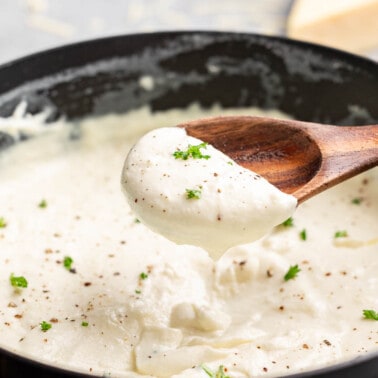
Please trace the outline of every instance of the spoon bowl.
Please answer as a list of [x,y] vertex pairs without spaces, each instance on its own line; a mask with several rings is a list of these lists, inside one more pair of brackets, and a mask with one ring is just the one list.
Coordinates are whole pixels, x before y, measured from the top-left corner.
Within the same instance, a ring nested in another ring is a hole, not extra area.
[[299,203],[355,175],[373,167],[378,164],[378,125],[358,126],[339,126],[263,117],[241,116],[226,116],[201,119],[177,125],[186,129],[187,134],[210,144],[224,153],[242,166],[259,174],[282,191],[296,197]]

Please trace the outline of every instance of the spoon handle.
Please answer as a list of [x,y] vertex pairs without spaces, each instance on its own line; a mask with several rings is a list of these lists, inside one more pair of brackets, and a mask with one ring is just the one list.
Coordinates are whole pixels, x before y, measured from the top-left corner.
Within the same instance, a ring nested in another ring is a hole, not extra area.
[[[378,125],[358,126],[345,126],[323,125],[302,122],[297,124],[299,128],[306,131],[309,137],[315,141],[321,153],[321,161],[316,175],[307,183],[292,194],[297,198],[299,203],[326,189],[368,169],[378,165]],[[295,122],[290,121],[291,126],[295,126]]]

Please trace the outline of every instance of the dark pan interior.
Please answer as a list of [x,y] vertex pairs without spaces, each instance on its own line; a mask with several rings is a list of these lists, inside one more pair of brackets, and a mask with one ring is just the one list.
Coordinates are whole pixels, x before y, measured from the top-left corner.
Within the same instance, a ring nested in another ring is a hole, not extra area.
[[[343,125],[357,125],[378,123],[378,66],[375,62],[337,50],[286,39],[259,35],[222,32],[164,32],[119,36],[79,43],[39,53],[7,64],[0,67],[0,116],[9,117],[21,100],[26,100],[29,113],[37,113],[46,108],[52,109],[48,122],[64,115],[69,120],[112,112],[120,113],[149,104],[153,111],[180,107],[185,107],[197,101],[205,108],[217,104],[227,107],[257,106],[264,109],[279,109],[298,119]],[[65,373],[21,359],[4,351],[0,368],[1,377],[21,377],[35,374],[39,377],[68,377]],[[378,356],[374,355],[334,368],[295,376],[308,377],[378,377]],[[9,147],[17,141],[12,136],[0,132],[0,149]],[[154,88],[145,88],[140,85],[140,78],[148,75],[154,79]],[[29,135],[23,135],[18,140],[28,139]]]
[[[0,66],[0,116],[9,116],[21,99],[27,100],[29,112],[35,113],[47,106],[53,110],[50,120],[61,115],[71,119],[110,112],[123,112],[149,103],[152,109],[159,110],[186,106],[195,101],[206,107],[218,103],[225,107],[258,106],[265,109],[279,109],[298,119],[348,125],[375,123],[378,118],[378,68],[376,63],[356,56],[319,46],[278,38],[247,34],[206,32],[171,32],[121,36],[85,42],[44,52]],[[140,77],[146,75],[155,78],[155,87],[151,90],[144,90],[139,84]],[[7,145],[12,142],[3,134],[0,144]]]

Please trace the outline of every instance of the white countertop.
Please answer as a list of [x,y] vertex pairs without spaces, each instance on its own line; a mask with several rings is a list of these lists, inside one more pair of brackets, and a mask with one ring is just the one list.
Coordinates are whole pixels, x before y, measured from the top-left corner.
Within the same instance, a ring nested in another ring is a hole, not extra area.
[[38,51],[68,43],[101,37],[128,33],[158,31],[163,30],[222,30],[256,32],[272,34],[283,34],[285,19],[291,1],[283,0],[234,0],[230,1],[218,0],[102,0],[0,0],[0,63],[4,62]]

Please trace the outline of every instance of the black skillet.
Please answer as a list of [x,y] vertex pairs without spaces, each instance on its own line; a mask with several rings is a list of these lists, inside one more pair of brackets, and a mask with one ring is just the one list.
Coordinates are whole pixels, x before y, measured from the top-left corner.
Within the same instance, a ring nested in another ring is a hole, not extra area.
[[[259,35],[223,32],[167,32],[119,36],[83,42],[39,53],[11,62],[0,67],[0,116],[9,117],[21,100],[26,100],[29,112],[36,113],[47,107],[53,109],[48,121],[64,116],[73,121],[89,115],[98,115],[113,112],[122,112],[148,104],[155,110],[184,107],[198,101],[204,108],[218,103],[224,107],[257,106],[264,109],[279,109],[301,120],[343,125],[378,123],[378,64],[367,59],[329,48],[286,39]],[[4,349],[0,351],[0,376],[8,378],[34,376],[42,378],[89,377],[38,363],[13,354]],[[353,378],[357,377],[378,378],[378,352],[339,365],[290,377]],[[24,133],[16,137],[0,132],[0,150],[10,148],[15,143],[20,143],[32,136]],[[140,86],[140,78],[146,76],[154,77],[154,88]]]

